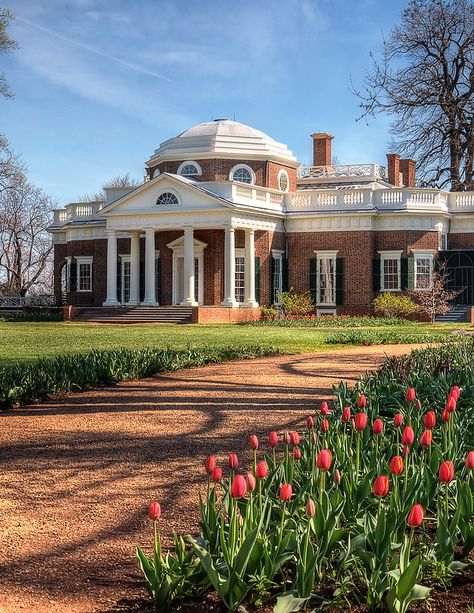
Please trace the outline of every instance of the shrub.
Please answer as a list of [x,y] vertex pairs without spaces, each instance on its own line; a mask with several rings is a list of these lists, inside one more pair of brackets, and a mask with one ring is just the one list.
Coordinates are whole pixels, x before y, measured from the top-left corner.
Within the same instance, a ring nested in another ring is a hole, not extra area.
[[380,293],[374,300],[373,303],[374,310],[376,314],[386,317],[399,317],[404,318],[418,311],[418,307],[415,303],[409,296],[396,294],[389,292]]
[[279,302],[282,310],[286,316],[297,315],[305,315],[314,312],[314,303],[310,291],[300,294],[296,293],[292,288],[287,292],[280,292],[278,295]]
[[[277,306],[263,306],[260,308],[260,312],[262,320],[271,320],[279,316],[279,310]],[[257,320],[255,321],[259,321],[261,320]]]

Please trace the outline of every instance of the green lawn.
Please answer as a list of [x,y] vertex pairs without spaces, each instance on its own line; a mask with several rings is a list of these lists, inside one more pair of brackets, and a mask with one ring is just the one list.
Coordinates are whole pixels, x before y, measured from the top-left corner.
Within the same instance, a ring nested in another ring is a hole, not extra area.
[[[195,347],[206,346],[210,347],[261,344],[274,346],[286,353],[300,353],[320,350],[326,346],[324,339],[334,333],[346,332],[355,328],[292,328],[264,326],[260,327],[240,325],[149,325],[135,326],[101,325],[78,323],[0,323],[0,363],[75,352],[83,352],[93,349],[160,347],[184,348],[190,345]],[[405,326],[389,326],[382,328],[383,331],[425,335],[431,332],[449,335],[452,331],[467,326],[462,324],[409,324]],[[374,331],[380,332],[381,328],[370,328]],[[368,330],[369,328],[356,328],[359,330]]]

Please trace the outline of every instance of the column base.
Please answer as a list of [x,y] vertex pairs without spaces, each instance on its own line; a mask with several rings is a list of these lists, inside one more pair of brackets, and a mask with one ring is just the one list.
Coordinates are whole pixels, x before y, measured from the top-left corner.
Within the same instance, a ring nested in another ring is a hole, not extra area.
[[125,306],[140,306],[141,304],[140,300],[131,300],[125,304],[127,305]]
[[185,300],[179,303],[180,306],[194,307],[198,306],[198,302],[194,300],[190,299],[189,300]]
[[238,307],[240,306],[238,302],[234,299],[225,299],[221,302],[221,306],[228,307]]
[[107,307],[114,307],[121,306],[121,305],[118,300],[114,299],[107,299],[103,304],[102,306]]
[[148,299],[146,299],[140,303],[142,307],[143,306],[152,306],[156,307],[159,306],[159,303],[154,300]]
[[259,303],[257,301],[253,300],[247,300],[240,306],[250,308],[257,308],[259,307]]

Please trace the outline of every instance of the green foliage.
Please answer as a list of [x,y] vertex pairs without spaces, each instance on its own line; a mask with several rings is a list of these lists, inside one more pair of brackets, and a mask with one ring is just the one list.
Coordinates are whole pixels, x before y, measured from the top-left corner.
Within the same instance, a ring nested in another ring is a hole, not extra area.
[[390,292],[382,292],[373,300],[373,305],[375,313],[384,317],[393,317],[404,318],[418,311],[418,307],[414,301],[408,296]]
[[278,317],[279,312],[279,308],[276,306],[263,306],[261,307],[260,308],[260,312],[262,320],[257,320],[255,321],[260,321],[271,320],[274,318]]
[[3,313],[0,310],[0,322],[59,322],[63,320],[62,310],[50,309],[36,309],[32,310],[22,311],[17,312]]
[[416,327],[417,324],[398,317],[381,317],[359,316],[319,316],[315,315],[305,316],[288,316],[280,315],[276,307],[262,307],[261,310],[262,319],[247,323],[244,325],[266,326],[316,328],[358,328],[362,327],[373,328],[400,326],[409,327]]
[[438,333],[434,330],[425,334],[414,334],[407,332],[400,332],[388,330],[384,331],[353,330],[348,332],[338,332],[325,337],[325,343],[331,345],[374,345],[397,344],[410,344],[436,342],[440,342],[444,340],[445,336],[442,332]]
[[307,292],[299,294],[292,289],[287,292],[280,292],[278,295],[278,299],[281,309],[285,315],[306,315],[314,312],[314,304],[311,292]]

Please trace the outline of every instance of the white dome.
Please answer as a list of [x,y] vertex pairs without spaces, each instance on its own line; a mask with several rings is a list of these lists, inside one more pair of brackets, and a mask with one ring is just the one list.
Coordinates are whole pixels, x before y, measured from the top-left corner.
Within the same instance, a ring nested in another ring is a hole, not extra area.
[[155,165],[161,161],[176,160],[174,161],[213,158],[273,160],[296,166],[298,162],[286,145],[276,141],[263,132],[247,125],[227,119],[217,119],[210,122],[201,123],[162,143],[148,162],[149,165]]

